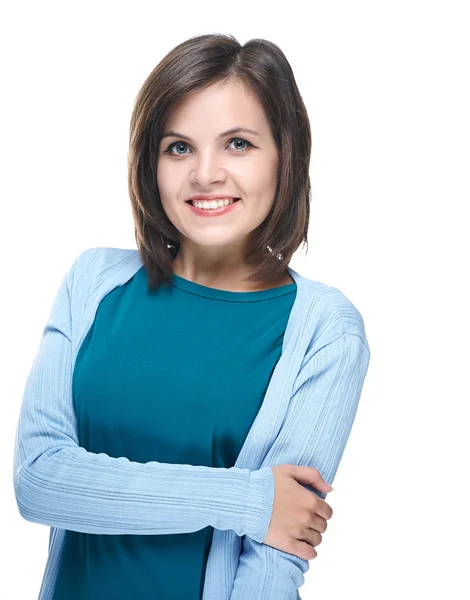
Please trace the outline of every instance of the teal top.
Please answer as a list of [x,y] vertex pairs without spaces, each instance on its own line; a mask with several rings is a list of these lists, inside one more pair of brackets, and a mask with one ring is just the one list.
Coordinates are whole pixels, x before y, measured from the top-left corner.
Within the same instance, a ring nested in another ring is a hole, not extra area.
[[[297,600],[310,561],[264,543],[271,523],[275,500],[274,466],[284,464],[309,467],[298,485],[324,499],[328,493],[308,484],[316,471],[329,483],[333,483],[354,422],[371,354],[361,313],[352,301],[337,288],[304,276],[287,266],[298,288],[266,302],[221,302],[181,289],[184,282],[178,279],[171,293],[183,307],[165,301],[165,291],[148,297],[141,282],[143,261],[138,249],[101,247],[84,249],[73,261],[61,279],[24,388],[15,439],[13,473],[14,490],[19,513],[24,519],[50,527],[48,554],[38,600],[51,600],[69,575],[77,586],[108,568],[113,570],[106,582],[121,582],[125,572],[129,600],[139,585],[135,574],[142,575],[149,586],[165,567],[167,585],[180,592],[188,575],[193,594],[203,574],[208,528],[213,528],[204,579],[203,600]],[[80,541],[94,542],[89,555],[80,554]],[[147,406],[156,406],[165,413],[157,419]],[[170,554],[171,540],[178,540],[178,551]],[[230,406],[230,421],[223,414],[223,406]],[[125,393],[124,385],[132,383],[132,395]],[[108,553],[114,563],[99,563]],[[77,365],[77,356],[93,324]],[[251,296],[262,299],[267,294],[263,290]],[[83,570],[73,571],[76,558]],[[155,355],[164,366],[155,369]],[[97,598],[114,598],[108,591]],[[231,468],[205,464],[234,464]],[[138,368],[135,350],[141,352]],[[166,563],[167,550],[174,561]],[[90,368],[99,359],[99,370]],[[213,444],[214,458],[207,452]],[[79,537],[69,532],[93,535]]]
[[[143,266],[128,282],[108,293],[100,303],[94,320],[80,348],[73,373],[73,397],[79,444],[89,451],[144,463],[151,461],[232,468],[262,402],[272,373],[281,353],[284,333],[296,293],[296,283],[256,292],[233,292],[206,287],[173,274],[172,284],[149,292],[147,274]],[[53,600],[82,600],[111,598],[115,600],[202,600],[205,570],[214,527],[209,526],[191,533],[159,535],[130,534],[112,535],[66,531]],[[171,488],[165,491],[171,498]],[[175,503],[174,510],[182,510]]]

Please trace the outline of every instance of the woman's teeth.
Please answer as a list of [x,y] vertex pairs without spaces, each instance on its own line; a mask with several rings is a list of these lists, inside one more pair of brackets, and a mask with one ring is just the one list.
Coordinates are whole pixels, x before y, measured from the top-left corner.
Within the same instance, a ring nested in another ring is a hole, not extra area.
[[191,201],[194,206],[198,208],[207,209],[215,209],[220,207],[229,205],[234,203],[235,199],[223,199],[219,200],[203,201],[193,200]]

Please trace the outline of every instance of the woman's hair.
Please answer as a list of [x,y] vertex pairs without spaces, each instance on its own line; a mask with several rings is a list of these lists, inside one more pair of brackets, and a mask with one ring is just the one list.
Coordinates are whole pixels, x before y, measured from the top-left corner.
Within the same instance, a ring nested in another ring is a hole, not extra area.
[[245,256],[246,261],[259,267],[245,280],[254,281],[276,280],[284,273],[290,259],[302,242],[308,246],[307,236],[309,223],[310,183],[309,168],[311,148],[311,132],[307,112],[289,63],[280,48],[272,42],[262,39],[252,39],[242,46],[232,35],[218,34],[205,34],[188,39],[171,50],[150,73],[136,97],[130,124],[128,163],[128,183],[134,221],[136,243],[148,275],[149,289],[159,286],[162,281],[168,282],[173,272],[172,264],[179,247],[179,232],[167,217],[162,205],[157,184],[158,151],[167,116],[173,105],[191,92],[203,89],[213,84],[231,81],[242,82],[253,91],[263,107],[279,152],[276,194],[271,211],[252,237],[253,243]]

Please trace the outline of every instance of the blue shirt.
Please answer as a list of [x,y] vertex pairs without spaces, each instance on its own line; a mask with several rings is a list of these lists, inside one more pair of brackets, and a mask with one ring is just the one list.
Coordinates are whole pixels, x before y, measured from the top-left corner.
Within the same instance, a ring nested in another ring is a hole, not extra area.
[[[296,283],[266,290],[251,292],[231,292],[199,285],[176,275],[172,277],[172,288],[163,287],[149,293],[147,272],[143,266],[129,281],[109,292],[100,303],[93,323],[83,341],[75,363],[72,387],[79,445],[94,453],[103,453],[116,458],[122,456],[140,463],[154,461],[229,468],[233,466],[262,402],[271,375],[280,356],[285,328],[296,293]],[[82,600],[111,598],[115,600],[202,600],[205,571],[213,530],[210,526],[191,533],[154,535],[136,534],[93,534],[66,530],[53,600]]]
[[[337,288],[305,277],[287,267],[297,286],[295,297],[284,332],[280,356],[272,372],[260,406],[231,468],[198,464],[132,460],[129,456],[113,456],[104,451],[93,452],[81,445],[72,387],[74,367],[81,344],[93,323],[101,301],[115,289],[125,285],[143,266],[138,249],[88,248],[76,257],[60,284],[24,390],[15,441],[14,460],[14,488],[19,511],[25,520],[50,526],[49,552],[38,600],[51,600],[66,551],[66,531],[105,536],[157,536],[195,533],[209,527],[213,529],[204,578],[203,600],[297,600],[310,561],[264,544],[272,514],[275,489],[272,466],[283,464],[315,467],[326,481],[332,484],[352,428],[369,363],[370,352],[362,316],[354,304]],[[182,427],[188,424],[188,414],[175,416]],[[302,483],[311,492],[325,499],[326,494]],[[185,577],[185,562],[180,560],[180,576]],[[230,389],[218,390],[223,402]],[[174,370],[171,375],[172,385],[179,386]]]

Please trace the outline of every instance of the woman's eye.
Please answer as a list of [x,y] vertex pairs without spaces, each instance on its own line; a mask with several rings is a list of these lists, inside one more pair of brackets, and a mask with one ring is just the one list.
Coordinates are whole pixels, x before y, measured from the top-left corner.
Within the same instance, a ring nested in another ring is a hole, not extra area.
[[164,151],[167,153],[172,154],[171,150],[175,147],[187,146],[188,145],[184,142],[175,142],[171,144],[170,144],[166,150]]
[[[174,142],[168,146],[168,147],[164,152],[169,154],[178,155],[184,155],[185,153],[176,152],[176,153],[172,152],[173,148],[179,148],[183,147],[183,149],[189,145],[182,141],[178,142]],[[237,151],[245,152],[248,147],[255,147],[250,142],[242,138],[232,138],[229,142],[230,145],[233,141],[242,142],[242,144],[246,144],[246,147],[241,148],[238,145],[236,148]]]
[[[253,147],[253,145],[248,141],[242,138],[233,138],[229,141],[229,145],[232,141],[236,141],[241,142],[248,145],[247,147],[249,146]],[[242,152],[243,151],[247,148],[241,148]],[[239,147],[236,149],[240,149]]]

